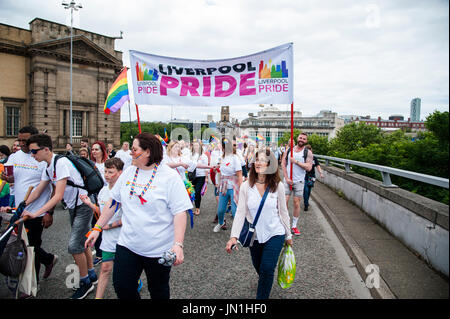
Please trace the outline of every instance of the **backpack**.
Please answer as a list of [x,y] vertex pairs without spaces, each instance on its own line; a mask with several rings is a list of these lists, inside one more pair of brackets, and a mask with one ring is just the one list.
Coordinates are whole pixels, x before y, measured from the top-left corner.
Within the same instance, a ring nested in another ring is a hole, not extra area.
[[88,193],[88,195],[97,195],[104,186],[104,182],[102,177],[99,171],[95,165],[92,161],[86,158],[76,155],[56,155],[54,162],[54,171],[56,171],[56,164],[59,159],[63,157],[67,158],[75,167],[80,174],[84,182],[84,186],[74,184],[71,180],[67,180],[67,185],[78,188],[85,189]]
[[[306,147],[304,147],[303,154],[305,164],[306,162],[306,161],[308,154],[308,148]],[[291,149],[289,148],[287,151],[286,157],[286,161],[284,162],[286,162],[285,166],[287,167],[288,163],[289,154]]]

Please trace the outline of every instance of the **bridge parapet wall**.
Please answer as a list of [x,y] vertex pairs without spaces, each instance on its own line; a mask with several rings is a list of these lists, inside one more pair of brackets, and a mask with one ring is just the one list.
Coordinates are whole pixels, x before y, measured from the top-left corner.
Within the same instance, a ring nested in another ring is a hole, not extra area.
[[350,201],[359,207],[413,251],[422,256],[433,268],[449,277],[449,206],[399,188],[389,188],[382,186],[382,182],[354,173],[349,173],[342,169],[323,165],[324,179],[318,179],[323,183],[336,191],[341,193]]

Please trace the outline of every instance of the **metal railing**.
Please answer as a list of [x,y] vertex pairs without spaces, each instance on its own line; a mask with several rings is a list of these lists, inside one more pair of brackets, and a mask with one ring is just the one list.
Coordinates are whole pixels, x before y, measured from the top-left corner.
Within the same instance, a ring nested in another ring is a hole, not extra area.
[[[437,186],[449,189],[449,179],[418,173],[395,168],[384,166],[363,162],[346,159],[314,154],[317,158],[325,160],[325,165],[329,167],[332,161],[334,165],[344,167],[346,172],[351,172],[351,165],[365,168],[375,170],[380,172],[382,176],[382,185],[385,187],[396,187],[396,185],[392,184],[390,176],[391,174]],[[344,163],[342,164],[336,164],[338,163]]]

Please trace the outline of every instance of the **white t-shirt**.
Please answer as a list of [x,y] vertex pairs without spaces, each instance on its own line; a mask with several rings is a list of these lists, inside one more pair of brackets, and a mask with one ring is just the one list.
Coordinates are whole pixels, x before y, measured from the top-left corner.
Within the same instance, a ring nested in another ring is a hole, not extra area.
[[196,168],[196,162],[193,161],[188,158],[179,157],[175,158],[169,157],[171,156],[166,156],[161,164],[174,163],[180,163],[182,162],[188,165],[188,168],[186,169],[182,166],[178,166],[175,168],[173,168],[181,178],[183,180],[187,180],[186,171],[193,172]]
[[125,151],[121,149],[117,151],[115,157],[119,158],[120,159],[124,162],[124,166],[123,170],[127,169],[128,167],[132,165],[132,160],[131,151],[129,150]]
[[[174,216],[187,210],[193,208],[184,184],[181,179],[176,177],[178,173],[166,165],[161,164],[159,167],[152,183],[143,196],[146,201],[143,205],[137,195],[130,196],[130,192],[136,170],[136,166],[131,166],[125,171],[121,175],[111,191],[111,197],[122,204],[122,229],[119,237],[118,244],[127,248],[139,255],[147,257],[159,257],[173,246],[174,240]],[[150,179],[152,174],[153,170],[139,170],[135,186],[135,193],[140,195]]]
[[[64,157],[59,159],[56,164],[56,172],[54,171],[54,167],[55,153],[52,158],[51,163],[47,167],[42,173],[42,180],[48,181],[50,176],[51,182],[55,185],[60,179],[68,178],[68,181],[72,181],[76,185],[84,186],[83,180],[80,174],[71,161]],[[66,185],[63,197],[64,202],[65,202],[69,209],[74,209],[76,201],[77,193],[78,191],[78,195],[87,195],[87,191],[81,188],[73,187],[69,185]],[[77,206],[84,204],[78,196],[77,202]]]
[[[295,164],[293,164],[293,172],[292,179],[294,183],[300,182],[304,182],[306,173],[306,171],[299,166]],[[294,156],[293,156],[296,161],[301,163],[305,163],[304,154],[304,148],[299,152],[293,152]],[[291,177],[290,176],[290,161],[291,153],[290,151],[288,155],[287,153],[287,176]]]
[[[15,198],[16,206],[20,204],[24,199],[29,187],[32,186],[36,187],[41,182],[42,174],[43,172],[45,175],[46,162],[37,162],[30,154],[24,153],[21,149],[8,158],[6,165],[14,165],[14,184],[17,185],[15,192]],[[47,203],[50,198],[52,190],[51,186],[49,184],[38,199],[26,207],[26,210],[34,213]],[[40,216],[39,217],[45,215],[45,213]]]
[[[198,155],[200,154],[196,153],[192,156],[192,162],[198,164],[208,165],[208,157],[204,154]],[[196,176],[199,177],[205,177],[209,169],[197,168],[196,171]]]
[[[102,238],[100,248],[102,251],[111,252],[116,252],[116,246],[122,227],[118,227],[116,228],[104,230],[102,234]],[[101,212],[108,201],[111,197],[109,186],[107,185],[102,188],[98,195],[98,203]],[[108,224],[118,221],[122,218],[122,211],[121,207],[116,211],[115,211],[113,216],[108,222]],[[117,204],[113,207],[115,208]]]
[[105,176],[105,164],[103,163],[96,163],[95,161],[95,165],[99,171],[106,186],[108,183],[106,181],[104,174]]
[[[258,221],[256,227],[256,238],[259,243],[264,243],[272,237],[278,235],[284,235],[286,232],[281,221],[278,211],[278,192],[273,193],[269,192],[267,196]],[[247,206],[254,221],[262,198],[255,184],[253,187],[248,187],[247,202]]]
[[243,151],[239,149],[237,149],[236,152],[236,154],[239,158],[241,162],[241,166],[244,166],[245,165],[245,161],[243,155]]
[[239,158],[236,154],[226,155],[221,161],[220,168],[220,172],[222,176],[231,176],[236,175],[236,172],[242,170],[241,162]]
[[190,159],[191,157],[191,150],[187,147],[186,147],[181,150],[183,161],[186,161]]
[[213,150],[211,153],[211,160],[210,165],[213,166],[217,165],[220,162],[222,154],[222,151],[218,150]]

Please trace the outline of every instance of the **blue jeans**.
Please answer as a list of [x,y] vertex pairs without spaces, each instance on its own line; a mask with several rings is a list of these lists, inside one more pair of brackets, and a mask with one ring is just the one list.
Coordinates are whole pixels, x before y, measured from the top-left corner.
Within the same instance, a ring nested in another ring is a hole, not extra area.
[[218,220],[220,225],[224,225],[224,219],[228,204],[229,200],[231,203],[232,215],[234,219],[237,207],[235,202],[234,201],[234,190],[232,189],[228,189],[226,195],[224,195],[221,193],[219,193],[218,214]]
[[307,184],[311,184],[309,182],[305,182],[304,187],[303,197],[304,199],[304,207],[308,207],[309,205],[309,200],[312,188],[313,188],[314,184],[309,185]]
[[271,238],[266,242],[262,244],[255,240],[252,247],[250,247],[251,256],[253,265],[259,276],[258,286],[256,299],[267,299],[269,298],[273,283],[275,269],[277,265],[279,257],[285,241],[285,235],[279,235]]

